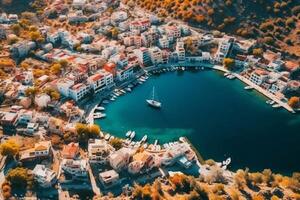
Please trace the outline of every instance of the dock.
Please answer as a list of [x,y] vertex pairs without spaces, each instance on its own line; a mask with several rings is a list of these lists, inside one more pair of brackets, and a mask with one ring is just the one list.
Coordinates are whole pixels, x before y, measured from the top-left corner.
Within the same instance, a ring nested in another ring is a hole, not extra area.
[[251,82],[251,81],[244,77],[236,73],[234,73],[234,77],[235,76],[241,81],[250,86],[254,89],[268,98],[272,100],[282,107],[286,109],[288,111],[292,113],[295,113],[294,109],[289,106],[288,104],[283,102],[279,99],[273,94],[257,85]]
[[189,145],[195,153],[197,157],[197,158],[201,165],[204,165],[205,163],[205,161],[200,153],[193,145],[188,139],[189,138],[184,137],[184,139]]

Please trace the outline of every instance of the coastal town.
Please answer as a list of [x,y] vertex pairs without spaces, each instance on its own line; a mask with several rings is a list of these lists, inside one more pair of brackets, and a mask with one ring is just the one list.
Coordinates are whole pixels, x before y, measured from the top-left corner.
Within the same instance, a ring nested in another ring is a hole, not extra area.
[[[210,70],[221,71],[228,80],[237,79],[245,83],[245,91],[255,90],[267,97],[266,103],[275,109],[284,109],[291,113],[298,113],[300,106],[300,71],[299,62],[269,49],[263,49],[257,41],[228,35],[218,31],[206,31],[194,28],[185,23],[169,18],[162,18],[138,8],[134,8],[115,0],[53,0],[45,3],[41,16],[36,16],[31,13],[23,13],[19,15],[12,13],[0,13],[0,97],[1,175],[0,180],[1,186],[0,199],[9,199],[13,197],[33,197],[30,199],[71,199],[70,195],[78,196],[83,195],[90,199],[94,196],[113,194],[130,193],[135,183],[144,184],[151,183],[158,177],[174,176],[175,171],[190,175],[207,177],[217,170],[225,180],[233,180],[234,173],[229,170],[230,158],[220,163],[208,164],[187,138],[181,136],[177,141],[161,144],[157,140],[153,143],[148,143],[146,133],[141,140],[137,140],[134,131],[128,130],[121,139],[101,129],[94,121],[106,117],[105,106],[114,101],[118,101],[118,97],[133,92],[135,87],[146,82],[148,78],[157,74],[175,71],[182,72],[189,70],[201,71]],[[19,185],[21,189],[16,190],[14,184]]]

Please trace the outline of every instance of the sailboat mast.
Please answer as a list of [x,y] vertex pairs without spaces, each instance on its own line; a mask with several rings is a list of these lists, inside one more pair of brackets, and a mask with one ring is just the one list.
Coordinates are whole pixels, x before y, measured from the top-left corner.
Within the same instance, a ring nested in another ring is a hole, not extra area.
[[155,87],[153,87],[152,96],[152,100],[154,100],[154,97]]

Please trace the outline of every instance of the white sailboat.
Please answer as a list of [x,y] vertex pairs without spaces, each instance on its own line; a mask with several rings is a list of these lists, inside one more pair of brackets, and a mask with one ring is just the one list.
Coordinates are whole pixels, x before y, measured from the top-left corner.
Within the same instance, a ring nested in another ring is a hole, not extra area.
[[151,99],[147,99],[146,102],[151,106],[155,108],[161,108],[161,102],[160,102],[156,100],[155,99],[155,89],[153,86],[153,89]]

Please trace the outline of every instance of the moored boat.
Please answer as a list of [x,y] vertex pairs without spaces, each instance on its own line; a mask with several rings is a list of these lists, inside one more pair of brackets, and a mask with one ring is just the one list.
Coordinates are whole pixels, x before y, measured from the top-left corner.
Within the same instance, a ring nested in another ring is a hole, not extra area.
[[155,88],[153,87],[152,95],[151,99],[147,99],[146,101],[148,104],[149,105],[155,108],[161,108],[161,102],[160,102],[156,100],[155,99]]

